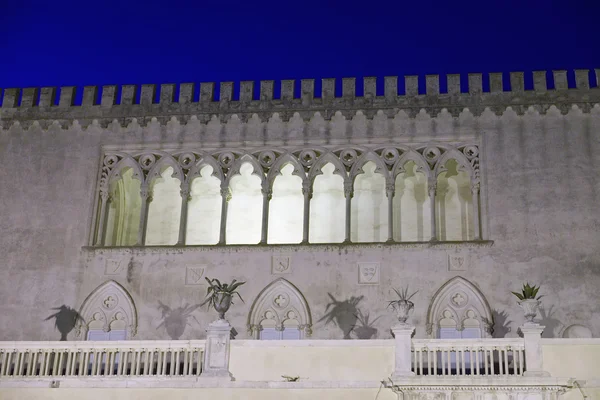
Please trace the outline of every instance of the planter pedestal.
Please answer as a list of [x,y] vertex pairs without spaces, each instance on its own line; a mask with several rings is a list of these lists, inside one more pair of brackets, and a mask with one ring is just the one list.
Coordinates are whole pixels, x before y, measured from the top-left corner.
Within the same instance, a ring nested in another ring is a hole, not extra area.
[[415,330],[415,326],[405,323],[399,323],[391,327],[395,337],[395,368],[391,378],[392,380],[415,376],[411,369],[411,349],[412,345],[411,341],[412,335]]
[[231,381],[235,380],[229,369],[230,343],[231,326],[228,321],[221,319],[209,324],[207,331],[206,346],[204,354],[202,370],[200,377],[202,379],[209,379]]

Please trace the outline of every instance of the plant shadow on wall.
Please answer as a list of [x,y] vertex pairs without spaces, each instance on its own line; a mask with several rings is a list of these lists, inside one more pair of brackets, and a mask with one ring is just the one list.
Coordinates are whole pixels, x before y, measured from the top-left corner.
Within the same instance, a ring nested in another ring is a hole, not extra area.
[[378,329],[373,327],[375,322],[383,316],[377,317],[370,321],[370,312],[368,311],[364,313],[359,309],[357,309],[357,313],[355,316],[360,325],[355,325],[352,330],[358,339],[372,339],[378,333]]
[[488,322],[487,318],[483,318],[484,323],[491,327],[491,334],[493,338],[504,338],[511,330],[511,326],[512,321],[508,320],[508,312],[504,310],[502,311],[496,310],[492,310],[492,320]]
[[81,316],[76,310],[69,307],[70,306],[63,305],[52,309],[53,310],[59,310],[55,314],[51,315],[44,320],[46,321],[55,318],[55,328],[60,332],[61,336],[60,341],[67,341],[67,336],[74,328],[78,320],[81,320],[84,324],[85,322]]
[[545,327],[542,334],[542,338],[550,338],[559,337],[558,332],[564,328],[564,324],[559,320],[553,317],[556,313],[554,306],[546,307],[542,305],[539,310],[541,318],[539,324]]
[[173,309],[159,301],[159,306],[157,307],[162,313],[162,323],[155,329],[158,329],[164,326],[169,337],[174,340],[178,340],[183,334],[187,326],[190,325],[187,320],[191,317],[199,324],[198,320],[191,314],[202,305],[201,304],[191,305],[186,304],[183,306]]
[[327,293],[331,300],[332,301],[326,305],[325,314],[318,322],[325,321],[325,326],[331,322],[332,322],[342,330],[344,339],[351,339],[350,334],[357,324],[359,312],[357,305],[363,300],[364,296],[357,297],[353,296],[348,299],[343,301],[338,301],[331,293]]

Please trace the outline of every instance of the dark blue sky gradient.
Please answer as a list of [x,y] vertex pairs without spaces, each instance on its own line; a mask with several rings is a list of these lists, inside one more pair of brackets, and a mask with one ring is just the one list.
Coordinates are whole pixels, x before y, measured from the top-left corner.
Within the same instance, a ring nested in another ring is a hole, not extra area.
[[471,1],[361,1],[181,1],[51,1],[41,2],[0,0],[0,33],[3,57],[0,63],[0,87],[165,83],[212,81],[369,76],[470,72],[497,72],[600,67],[600,0],[541,1],[537,0]]

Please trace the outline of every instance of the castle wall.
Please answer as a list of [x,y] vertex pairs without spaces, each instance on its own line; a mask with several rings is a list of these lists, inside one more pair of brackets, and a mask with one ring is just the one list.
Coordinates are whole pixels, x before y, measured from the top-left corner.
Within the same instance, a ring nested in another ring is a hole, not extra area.
[[[417,292],[412,320],[417,326],[416,337],[427,337],[426,316],[431,297],[444,282],[459,275],[474,283],[486,297],[496,316],[495,336],[514,336],[524,319],[512,293],[526,281],[542,285],[544,310],[541,323],[547,326],[545,337],[558,336],[567,325],[583,324],[600,336],[600,321],[597,317],[600,253],[597,243],[600,220],[598,206],[600,151],[600,97],[597,88],[588,89],[566,90],[457,94],[435,100],[408,87],[402,99],[375,96],[368,105],[353,97],[331,98],[331,104],[292,98],[289,104],[249,100],[240,94],[240,101],[220,102],[200,103],[145,104],[113,106],[115,96],[103,91],[101,104],[73,107],[62,90],[58,106],[45,105],[43,95],[37,108],[10,107],[13,97],[5,89],[0,130],[0,198],[2,210],[0,244],[3,263],[0,273],[1,336],[6,340],[40,340],[59,339],[52,320],[45,321],[61,304],[77,309],[93,290],[107,280],[116,280],[131,294],[138,312],[138,339],[167,339],[175,332],[165,325],[185,323],[182,339],[203,338],[205,327],[216,314],[201,307],[178,319],[165,320],[161,303],[176,313],[180,307],[202,303],[206,289],[201,276],[248,281],[239,289],[246,303],[236,302],[227,315],[240,339],[248,338],[247,319],[253,301],[262,289],[278,277],[286,278],[302,292],[311,310],[313,339],[341,339],[358,321],[348,316],[359,310],[369,314],[374,331],[362,330],[371,338],[389,339],[394,317],[385,307],[394,297],[393,288],[409,287]],[[462,142],[476,140],[482,152],[482,242],[452,243],[179,247],[105,249],[90,247],[90,226],[94,211],[101,146],[136,148],[242,147],[336,143],[428,143],[436,141]],[[379,262],[379,284],[359,284],[358,262]],[[290,271],[273,274],[273,257],[290,261]],[[333,297],[347,312],[340,316],[328,314]],[[199,118],[191,117],[196,106]],[[367,121],[358,113],[362,108]]]

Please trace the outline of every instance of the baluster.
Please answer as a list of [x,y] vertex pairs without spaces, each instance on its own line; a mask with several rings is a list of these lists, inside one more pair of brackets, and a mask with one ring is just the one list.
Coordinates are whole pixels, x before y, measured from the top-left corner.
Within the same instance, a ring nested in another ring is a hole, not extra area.
[[423,375],[423,350],[424,349],[420,348],[419,353],[419,375]]
[[437,362],[438,350],[439,349],[435,348],[433,350],[433,361],[434,373],[437,377],[438,374],[437,369]]
[[107,350],[106,355],[105,374],[105,375],[112,376],[113,372],[113,366],[114,354],[113,350]]
[[139,376],[140,375],[140,371],[141,357],[140,349],[136,349],[134,357],[134,371],[133,371],[135,376]]
[[203,367],[202,364],[203,361],[205,348],[201,348],[203,349],[198,349],[197,357],[197,361],[196,375],[200,375]]
[[37,368],[37,359],[38,351],[40,350],[35,350],[37,351],[33,352],[31,357],[27,375],[30,376],[34,376],[38,374],[36,374]]
[[[504,351],[504,364],[505,368],[504,369],[504,373],[507,375],[509,375],[509,371],[508,354],[508,348],[505,348]],[[514,358],[514,355],[513,356]]]
[[7,359],[7,354],[9,354],[5,351],[0,351],[0,358],[2,361],[0,364],[0,376],[4,376],[5,375]]
[[93,353],[90,358],[91,358],[91,369],[90,374],[91,376],[95,376],[96,375],[97,365],[98,353],[97,349],[93,349],[92,351]]
[[445,357],[445,348],[441,348],[441,359],[442,375],[444,376],[446,375],[446,371],[445,366],[446,368]]
[[166,375],[167,373],[167,354],[165,350],[163,350],[159,353],[161,353],[161,362],[162,360],[161,366],[162,364],[161,370],[161,374],[159,375]]
[[71,371],[71,365],[73,356],[72,351],[68,351],[67,353],[67,357],[65,369],[65,376],[69,376]]
[[181,371],[181,374],[185,376],[189,375],[188,374],[188,359],[190,355],[190,349],[185,348],[187,349],[183,350],[183,367]]
[[[156,350],[152,349],[153,350],[147,349],[145,351],[146,361],[144,365],[144,375],[155,375],[154,370],[154,358]],[[158,365],[157,367],[157,373],[158,371]]]
[[93,356],[94,350],[92,349],[87,349],[85,361],[85,368],[84,375],[87,376],[91,376],[92,374],[94,357]]
[[58,353],[55,351],[53,351],[53,362],[54,360],[52,367],[52,376],[57,376],[58,374],[58,367],[59,361],[62,361],[62,353]]
[[494,357],[494,347],[490,348],[490,369],[491,369],[490,373],[491,375],[495,375]]
[[17,352],[17,356],[15,364],[15,369],[13,375],[14,376],[21,376],[22,374],[22,370],[24,362],[24,357],[26,353],[22,351]]
[[[475,371],[475,375],[479,375],[480,373],[479,369],[480,361],[480,357],[483,356],[484,358],[484,363],[486,366],[486,376],[487,374],[487,363],[485,363],[485,348],[476,348],[475,355],[475,366],[473,367]],[[481,355],[482,351],[483,349],[483,355],[482,353]]]
[[175,374],[178,375],[180,374],[179,369],[180,371],[180,358],[181,350],[177,350],[176,357],[176,365]]
[[519,375],[523,375],[524,371],[524,349],[519,349]]
[[50,363],[52,362],[52,355],[51,357],[52,351],[50,350],[46,350],[44,353],[44,369],[43,376],[49,376]]

